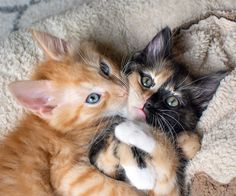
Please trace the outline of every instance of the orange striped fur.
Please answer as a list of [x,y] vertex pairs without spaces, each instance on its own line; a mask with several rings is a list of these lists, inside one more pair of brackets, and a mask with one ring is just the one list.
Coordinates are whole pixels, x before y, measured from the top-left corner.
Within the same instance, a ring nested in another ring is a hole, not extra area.
[[[107,119],[104,117],[111,115],[123,107],[127,98],[127,90],[123,84],[125,82],[120,80],[119,67],[115,62],[96,50],[94,46],[87,43],[81,43],[80,47],[72,50],[65,41],[42,32],[33,31],[34,36],[46,53],[48,59],[39,65],[33,77],[34,82],[30,81],[18,82],[11,84],[10,88],[13,94],[20,103],[32,112],[24,116],[15,129],[9,134],[5,138],[1,143],[0,158],[0,191],[1,195],[17,196],[28,195],[46,196],[53,195],[64,195],[68,196],[73,195],[123,195],[142,195],[144,194],[129,185],[122,182],[116,181],[104,175],[98,171],[90,164],[87,154],[89,143],[100,128],[107,126]],[[98,104],[92,105],[85,104],[85,100],[88,94],[97,89],[98,87],[101,92],[101,99]],[[105,61],[110,67],[111,71],[111,75],[110,79],[105,78],[100,72],[99,65],[100,61]],[[45,93],[49,93],[49,97],[45,97]],[[37,92],[35,90],[32,86],[36,88]]]

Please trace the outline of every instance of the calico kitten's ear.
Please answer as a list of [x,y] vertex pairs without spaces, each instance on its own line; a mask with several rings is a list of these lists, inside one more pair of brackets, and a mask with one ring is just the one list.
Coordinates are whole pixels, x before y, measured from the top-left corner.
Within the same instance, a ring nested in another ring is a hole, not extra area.
[[221,81],[228,73],[227,71],[221,71],[201,77],[195,81],[197,82],[192,84],[194,84],[192,88],[193,92],[193,100],[198,109],[199,117],[203,114],[202,113],[207,107],[210,101],[213,97]]
[[152,40],[146,47],[143,52],[147,57],[148,58],[152,58],[155,60],[159,58],[164,58],[170,55],[171,49],[171,31],[169,27],[166,27],[160,31]]
[[28,80],[30,81],[20,81],[14,82],[9,85],[9,90],[19,103],[27,109],[33,112],[39,116],[44,119],[46,119],[50,118],[53,109],[57,106],[55,102],[53,94],[55,93],[55,86],[54,88],[52,82],[47,80],[32,81]]
[[66,41],[60,38],[58,38],[54,36],[44,32],[34,30],[30,30],[31,34],[32,32],[33,37],[38,43],[48,57],[55,60],[59,60],[67,53],[68,49],[68,45]]
[[172,44],[171,29],[167,26],[158,33],[155,36],[142,51],[137,52],[132,55],[128,62],[123,68],[123,72],[128,75],[133,70],[135,69],[136,63],[138,64],[142,64],[146,66],[154,66],[158,63],[157,62],[162,60],[165,58],[170,57],[171,53]]

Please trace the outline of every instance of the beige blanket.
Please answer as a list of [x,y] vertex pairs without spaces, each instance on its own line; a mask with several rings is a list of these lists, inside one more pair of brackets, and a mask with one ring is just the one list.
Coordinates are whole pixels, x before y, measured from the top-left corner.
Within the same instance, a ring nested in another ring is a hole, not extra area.
[[[190,188],[191,195],[235,195],[236,167],[236,74],[235,66],[236,64],[236,28],[234,11],[230,12],[212,11],[215,10],[227,10],[236,9],[236,0],[230,0],[115,0],[94,0],[90,4],[82,6],[66,13],[66,14],[47,19],[34,25],[34,28],[50,32],[55,35],[67,39],[73,35],[81,39],[86,38],[92,38],[104,42],[112,43],[120,51],[125,54],[134,50],[143,48],[151,38],[155,35],[158,30],[167,25],[174,29],[180,26],[184,28],[180,31],[176,41],[176,49],[179,53],[178,57],[180,61],[187,63],[194,72],[199,74],[215,70],[226,69],[230,69],[231,73],[222,82],[217,92],[200,121],[198,127],[204,134],[201,151],[197,155],[190,163],[187,169],[187,177],[186,181]],[[21,117],[22,109],[12,100],[6,87],[9,82],[18,79],[24,79],[28,77],[36,62],[42,58],[42,53],[38,48],[27,31],[21,29],[21,31],[11,34],[8,39],[0,43],[0,82],[1,86],[0,91],[0,135],[2,136],[15,126],[16,121]],[[212,14],[226,17],[223,18],[212,16]]]

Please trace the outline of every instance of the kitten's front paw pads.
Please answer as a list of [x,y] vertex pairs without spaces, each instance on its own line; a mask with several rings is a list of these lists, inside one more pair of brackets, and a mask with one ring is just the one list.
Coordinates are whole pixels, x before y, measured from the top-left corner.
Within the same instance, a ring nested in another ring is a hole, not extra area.
[[153,150],[155,146],[155,140],[150,136],[145,133],[140,126],[134,123],[130,122],[124,122],[117,126],[115,130],[115,136],[121,141],[127,144],[136,146],[137,147],[146,152],[151,153]]

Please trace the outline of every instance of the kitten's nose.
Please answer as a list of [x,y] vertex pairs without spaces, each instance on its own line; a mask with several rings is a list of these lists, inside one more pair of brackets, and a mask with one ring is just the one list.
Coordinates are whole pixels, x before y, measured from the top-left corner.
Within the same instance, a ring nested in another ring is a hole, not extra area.
[[149,100],[147,100],[146,103],[145,103],[143,108],[145,112],[149,111],[149,109],[153,107],[153,103]]

